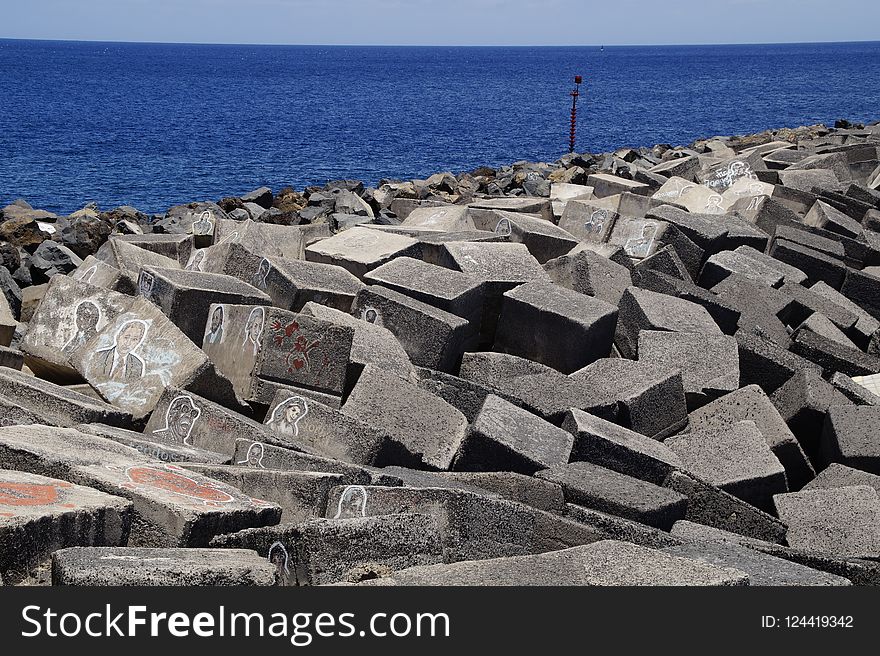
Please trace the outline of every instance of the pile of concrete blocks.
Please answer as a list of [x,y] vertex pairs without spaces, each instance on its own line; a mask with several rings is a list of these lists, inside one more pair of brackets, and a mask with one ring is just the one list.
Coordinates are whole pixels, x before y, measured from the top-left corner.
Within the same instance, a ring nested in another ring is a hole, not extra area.
[[163,217],[154,232],[137,232],[131,222],[71,271],[56,273],[17,306],[0,294],[0,572],[4,585],[877,585],[880,571],[880,127],[866,127],[704,140],[685,148],[626,149],[600,157],[572,156],[549,168],[534,165],[458,194],[447,173],[420,187],[389,183],[369,192],[350,181],[335,190],[312,190],[296,221],[283,221],[269,190]]

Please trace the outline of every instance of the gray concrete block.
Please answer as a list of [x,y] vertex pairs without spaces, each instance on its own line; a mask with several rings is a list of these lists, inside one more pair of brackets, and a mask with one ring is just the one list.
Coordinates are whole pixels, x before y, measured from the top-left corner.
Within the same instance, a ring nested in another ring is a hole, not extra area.
[[558,285],[582,294],[593,297],[614,305],[618,304],[626,289],[632,285],[632,276],[627,268],[592,251],[583,250],[577,253],[560,256],[545,263],[544,267],[553,282]]
[[362,227],[356,227],[312,244],[305,249],[305,259],[309,261],[335,265],[341,267],[360,279],[367,273],[396,257],[407,256],[419,258],[421,254],[418,242],[410,237],[372,230]]
[[545,554],[412,568],[395,573],[387,580],[380,579],[372,584],[421,586],[438,585],[548,586],[715,586],[748,585],[748,575],[738,570],[718,567],[690,559],[675,557],[662,552],[622,542],[603,541],[595,544]]
[[42,426],[24,426],[12,428],[0,428],[0,455],[6,467],[61,479],[132,500],[134,511],[129,545],[138,546],[204,546],[216,534],[250,527],[278,523],[280,516],[280,507],[250,497],[233,487],[145,456],[136,450],[106,439],[83,434],[75,430]]
[[388,456],[387,464],[413,465],[435,469],[449,469],[465,435],[468,421],[459,411],[441,399],[393,375],[372,366],[367,366],[342,409],[344,413],[365,423],[386,434],[392,441],[393,456]]
[[114,548],[63,548],[52,555],[52,585],[78,586],[270,586],[275,584],[275,571],[273,565],[249,550],[223,549],[160,549],[120,547]]
[[749,385],[731,393],[689,414],[689,426],[692,431],[719,430],[736,426],[738,422],[749,421],[754,422],[767,444],[784,467],[790,489],[799,489],[816,475],[802,447],[769,397],[757,385]]
[[394,334],[415,365],[451,372],[457,368],[463,353],[466,349],[475,347],[478,340],[479,324],[472,323],[466,319],[382,286],[372,285],[359,292],[353,305],[352,313],[374,323],[386,328]]
[[585,461],[637,478],[656,484],[662,484],[672,470],[681,466],[681,461],[673,451],[660,442],[580,410],[572,409],[563,423],[563,428],[571,433],[575,439],[571,457],[572,462]]
[[486,399],[476,418],[461,443],[452,465],[454,469],[461,471],[513,471],[530,475],[541,469],[567,463],[571,454],[573,439],[569,433],[549,423],[541,418],[494,395],[490,395]]
[[129,501],[94,489],[39,475],[11,470],[0,470],[0,574],[6,586],[37,582],[41,578],[37,570],[49,560],[52,552],[66,547],[83,546],[122,546],[127,543],[132,519],[132,505]]
[[588,462],[574,462],[537,472],[536,476],[561,485],[567,502],[584,506],[666,530],[670,529],[674,522],[685,517],[687,499],[684,495]]
[[822,551],[832,554],[854,557],[867,557],[876,560],[880,554],[880,495],[872,488],[865,485],[830,489],[814,489],[793,493],[775,495],[774,501],[778,515],[788,524],[787,541],[790,546],[800,549]]
[[880,474],[880,442],[877,438],[877,423],[880,418],[880,408],[873,406],[842,405],[828,408],[820,441],[822,465],[838,463],[876,474]]
[[758,508],[767,509],[772,507],[771,499],[774,494],[782,493],[788,490],[784,468],[771,450],[766,439],[752,421],[742,421],[719,429],[706,429],[669,438],[665,443],[682,461],[684,469]]
[[495,349],[543,363],[565,373],[571,373],[610,353],[617,317],[617,309],[608,303],[550,283],[532,282],[505,293],[495,339]]
[[679,368],[689,407],[694,408],[725,393],[731,392],[739,388],[739,352],[736,340],[728,335],[710,336],[703,334],[660,331],[642,331],[639,336],[639,361],[670,369]]

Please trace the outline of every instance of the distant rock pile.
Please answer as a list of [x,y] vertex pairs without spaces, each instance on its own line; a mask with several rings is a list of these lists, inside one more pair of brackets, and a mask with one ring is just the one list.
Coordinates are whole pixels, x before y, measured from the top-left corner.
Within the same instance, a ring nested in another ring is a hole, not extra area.
[[176,206],[157,216],[126,206],[103,212],[92,204],[64,218],[17,201],[0,212],[0,575],[4,584],[123,585],[444,585],[876,585],[880,578],[880,127],[839,123],[834,129],[818,126],[600,154],[571,154],[552,164],[531,163],[366,186],[354,180],[302,190],[261,188],[243,196]]

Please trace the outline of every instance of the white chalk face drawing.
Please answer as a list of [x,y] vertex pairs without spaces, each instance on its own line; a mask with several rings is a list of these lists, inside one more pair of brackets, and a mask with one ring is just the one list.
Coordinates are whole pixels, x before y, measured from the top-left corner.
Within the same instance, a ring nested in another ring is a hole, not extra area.
[[280,434],[290,437],[297,437],[299,433],[298,423],[308,414],[308,404],[305,398],[298,396],[294,396],[287,399],[275,407],[266,425],[271,427],[275,431]]
[[512,233],[512,225],[510,220],[506,218],[501,218],[503,219],[499,220],[494,230],[494,234],[501,236],[510,236]]
[[187,395],[181,395],[174,398],[169,405],[166,412],[164,428],[153,431],[153,434],[174,442],[190,446],[190,436],[193,428],[201,413],[201,409],[197,407],[192,398]]
[[644,258],[648,256],[653,245],[657,230],[657,224],[653,223],[645,223],[642,228],[639,236],[628,239],[624,247],[624,249],[627,255],[634,258]]
[[608,219],[608,211],[604,209],[599,209],[592,212],[589,219],[585,222],[584,227],[585,231],[589,235],[601,236],[606,223]]
[[271,270],[271,263],[264,257],[259,264],[257,272],[254,275],[251,280],[251,284],[259,289],[264,290],[267,285],[267,278]]
[[259,442],[254,442],[249,447],[243,460],[237,461],[236,464],[243,465],[247,465],[251,467],[265,469],[263,462],[265,454],[265,445]]
[[766,197],[764,196],[756,196],[751,199],[751,201],[747,209],[749,211],[755,211],[760,210]]
[[707,203],[703,211],[708,214],[723,214],[724,210],[721,205],[724,199],[721,195],[713,194],[707,199]]
[[347,486],[340,497],[336,513],[333,519],[343,519],[361,517],[365,517],[366,506],[367,502],[367,491],[363,486],[357,485],[352,486]]
[[205,255],[203,250],[196,250],[191,256],[189,261],[184,269],[191,271],[203,271],[204,257]]
[[376,308],[371,307],[367,307],[361,310],[360,316],[361,320],[365,321],[369,323],[374,324],[381,325],[381,316],[379,312]]
[[116,332],[111,347],[96,352],[97,368],[108,380],[125,383],[137,380],[144,376],[145,370],[144,361],[138,353],[148,334],[148,325],[146,321],[138,320],[131,320],[122,324]]
[[62,347],[62,352],[66,353],[70,353],[83,346],[97,335],[97,327],[102,317],[101,310],[94,302],[87,300],[82,300],[75,306],[74,316],[75,332],[68,342]]
[[287,550],[282,543],[275,541],[270,547],[268,552],[267,559],[276,566],[279,574],[289,575],[289,558]]
[[79,272],[76,276],[77,279],[83,282],[90,282],[97,271],[97,265],[94,265],[81,272]]
[[249,315],[245,328],[245,333],[244,340],[242,345],[243,349],[251,348],[254,356],[259,352],[261,338],[265,321],[265,308],[258,306],[252,309]]
[[214,227],[214,218],[211,210],[207,210],[202,213],[197,221],[193,223],[192,230],[193,235],[209,235],[213,233]]
[[138,288],[141,295],[147,297],[151,294],[154,288],[155,280],[154,276],[148,272],[142,270],[139,275],[138,284]]
[[211,313],[210,319],[206,327],[206,331],[204,337],[204,343],[209,344],[218,344],[223,343],[224,337],[225,309],[223,305],[218,305]]

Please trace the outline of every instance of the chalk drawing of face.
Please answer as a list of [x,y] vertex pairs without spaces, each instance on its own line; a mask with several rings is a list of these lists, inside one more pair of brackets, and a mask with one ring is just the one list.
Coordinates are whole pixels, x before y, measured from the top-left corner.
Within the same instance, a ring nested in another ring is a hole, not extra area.
[[724,211],[720,204],[723,202],[723,196],[716,194],[709,196],[705,209],[705,212],[709,214],[720,214],[724,213]]
[[97,265],[93,265],[84,271],[78,274],[77,277],[80,281],[86,282],[90,282],[97,271]]
[[608,212],[604,209],[600,209],[593,212],[587,222],[585,222],[584,227],[588,234],[595,235],[601,235],[605,224],[608,218]]
[[271,264],[265,257],[260,263],[257,271],[254,275],[251,282],[252,285],[260,289],[265,289],[267,285],[267,278],[271,270]]
[[218,344],[223,342],[224,334],[224,306],[218,305],[211,314],[211,318],[204,337],[204,342],[211,344]]
[[298,436],[299,430],[298,424],[308,413],[308,404],[305,398],[298,396],[292,396],[276,406],[266,424],[280,434],[292,437]]
[[629,239],[626,243],[624,247],[625,252],[631,257],[636,257],[643,258],[647,257],[653,244],[657,229],[657,225],[653,223],[646,223],[642,228],[640,236]]
[[214,224],[214,220],[211,210],[207,210],[202,213],[197,221],[193,223],[192,230],[194,235],[208,235],[213,232]]
[[198,250],[194,252],[189,262],[186,267],[186,270],[193,271],[202,271],[203,264],[204,258],[204,250]]
[[380,313],[376,308],[370,307],[362,309],[360,318],[368,323],[375,324],[380,324]]
[[181,395],[174,398],[169,405],[166,414],[164,428],[153,431],[154,434],[170,439],[177,443],[189,444],[190,435],[196,421],[201,416],[201,409],[197,407],[190,396]]
[[243,460],[237,462],[236,464],[241,464],[248,465],[252,467],[265,469],[263,462],[265,454],[265,448],[263,444],[259,442],[254,442],[249,447]]
[[97,326],[101,318],[101,312],[99,307],[94,303],[85,299],[76,305],[75,312],[75,324],[76,332],[64,346],[62,350],[65,352],[72,351],[82,346],[97,335]]
[[131,320],[122,324],[115,334],[113,344],[106,349],[100,350],[96,353],[96,357],[100,371],[111,380],[123,382],[129,382],[139,379],[144,375],[145,367],[144,362],[136,352],[143,343],[148,333],[148,325],[146,321],[140,320]]
[[280,574],[289,575],[289,558],[287,550],[281,542],[275,542],[270,547],[268,553],[268,560],[275,565],[279,573]]
[[138,282],[139,293],[145,297],[150,295],[154,287],[155,280],[153,275],[145,271],[141,271]]
[[501,218],[503,219],[499,220],[494,230],[494,233],[500,236],[510,236],[512,233],[512,225],[510,220],[506,218]]
[[255,356],[259,352],[260,340],[265,320],[265,311],[263,307],[258,306],[253,308],[249,315],[245,329],[245,336],[243,344],[243,348],[251,347]]
[[367,501],[367,491],[363,486],[357,485],[345,487],[339,500],[336,514],[334,519],[339,519],[360,517],[364,517]]

